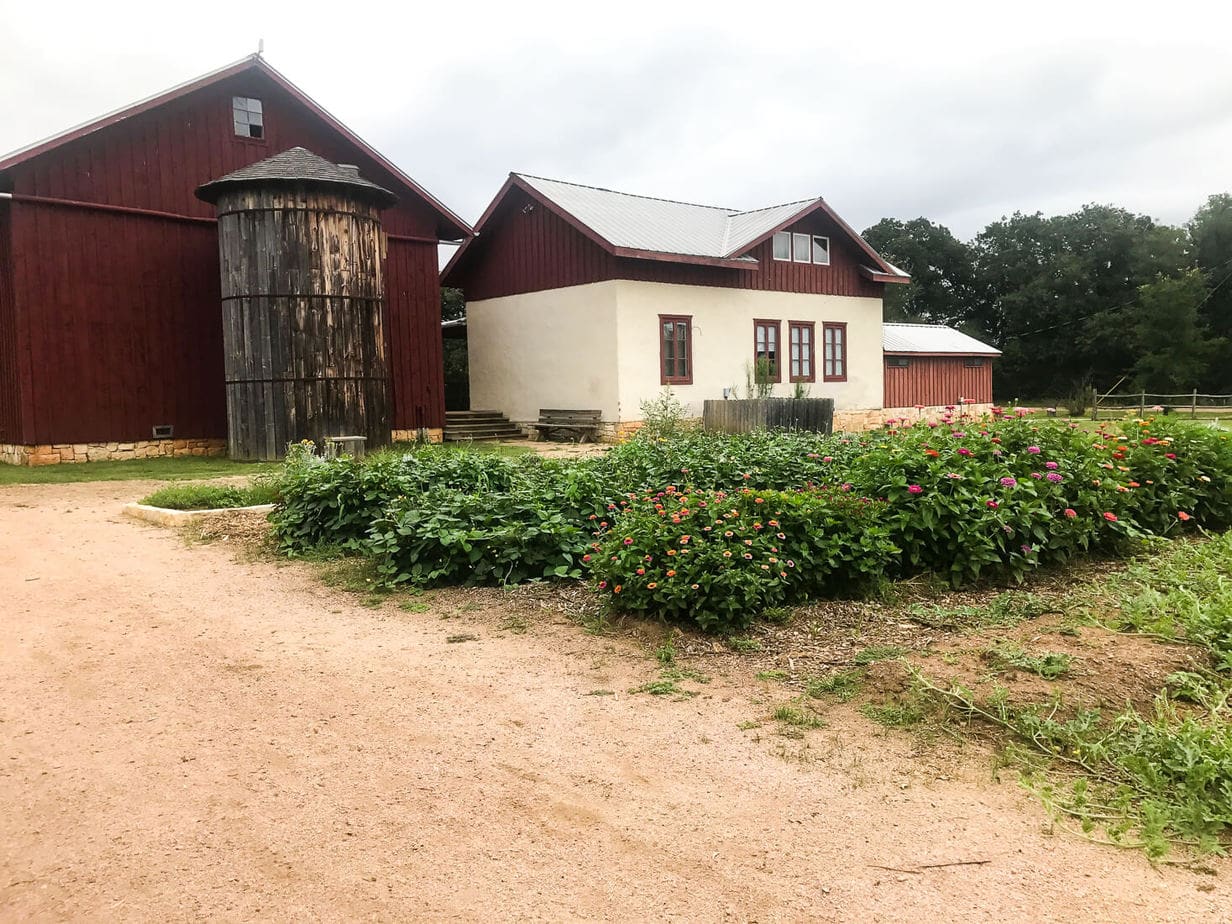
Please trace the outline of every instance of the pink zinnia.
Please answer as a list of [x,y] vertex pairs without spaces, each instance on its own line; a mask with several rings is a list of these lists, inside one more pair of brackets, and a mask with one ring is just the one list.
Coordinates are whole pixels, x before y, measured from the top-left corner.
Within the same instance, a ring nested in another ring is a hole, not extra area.
[[995,500],[991,500],[986,501],[986,506],[992,509],[996,509],[1000,506]]
[[1033,454],[1038,454],[1042,451],[1039,446],[1027,446],[1027,452]]
[[1077,512],[1072,508],[1066,508],[1064,511],[1064,515],[1068,518],[1074,518],[1077,516]]
[[1059,468],[1059,463],[1052,461],[1046,461],[1045,464],[1045,468],[1049,470],[1055,470]]
[[1118,517],[1114,514],[1110,512],[1104,512],[1103,515],[1104,519],[1110,522],[1118,522]]
[[1004,477],[1000,479],[1000,485],[1008,487],[1012,487],[1017,485],[1016,479],[1009,477]]
[[923,492],[923,488],[917,484],[913,484],[908,486],[908,492],[914,495],[917,495]]
[[960,448],[956,451],[961,455],[965,456],[969,456],[972,454],[970,450],[965,448]]
[[1051,472],[1046,475],[1047,480],[1053,483],[1058,483],[1063,481],[1063,476],[1055,472]]

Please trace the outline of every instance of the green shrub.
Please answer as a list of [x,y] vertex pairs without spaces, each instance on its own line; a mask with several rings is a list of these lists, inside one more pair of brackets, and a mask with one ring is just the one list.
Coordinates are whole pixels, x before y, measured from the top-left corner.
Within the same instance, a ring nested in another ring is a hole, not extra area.
[[612,527],[599,529],[589,557],[596,586],[620,609],[692,621],[709,631],[731,631],[745,626],[765,609],[789,601],[835,592],[858,592],[876,583],[897,551],[879,521],[883,506],[843,491],[778,492],[745,490],[730,495],[723,492],[680,492],[674,489],[630,498]]
[[581,561],[588,535],[555,507],[527,490],[498,494],[466,494],[444,486],[394,501],[386,514],[373,525],[366,547],[375,560],[378,573],[386,585],[479,584],[519,583],[536,579],[576,579],[582,576]]
[[250,486],[199,484],[176,484],[158,490],[142,499],[141,504],[175,510],[198,510],[253,506],[274,503],[278,496],[273,485],[264,481],[258,481]]

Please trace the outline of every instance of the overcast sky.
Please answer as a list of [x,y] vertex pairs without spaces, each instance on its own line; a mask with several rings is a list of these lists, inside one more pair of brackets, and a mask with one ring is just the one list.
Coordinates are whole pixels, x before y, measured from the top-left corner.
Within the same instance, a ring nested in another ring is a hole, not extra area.
[[1228,3],[900,3],[745,2],[738,5],[677,3],[438,3],[428,4],[213,2],[206,4],[0,1],[0,151],[8,151],[255,52],[262,37],[269,62],[465,218],[474,222],[511,170],[644,194],[747,209],[821,194],[859,230],[884,217],[928,216],[965,238],[1012,211],[1060,213],[1094,200],[1182,223],[1210,193],[1232,191],[1232,12]]

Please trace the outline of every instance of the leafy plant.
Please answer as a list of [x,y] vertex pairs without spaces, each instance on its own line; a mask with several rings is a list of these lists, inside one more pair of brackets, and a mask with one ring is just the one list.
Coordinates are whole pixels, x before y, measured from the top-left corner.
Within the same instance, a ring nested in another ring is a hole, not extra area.
[[1003,642],[985,651],[986,658],[1001,669],[1015,669],[1035,674],[1045,679],[1052,680],[1058,679],[1068,674],[1072,664],[1072,658],[1069,654],[1051,652],[1035,655],[1026,651],[1019,646],[1008,642]]
[[641,438],[653,440],[670,439],[678,436],[684,431],[687,412],[686,406],[678,400],[670,386],[665,386],[658,396],[641,402],[640,407],[643,424],[638,433]]

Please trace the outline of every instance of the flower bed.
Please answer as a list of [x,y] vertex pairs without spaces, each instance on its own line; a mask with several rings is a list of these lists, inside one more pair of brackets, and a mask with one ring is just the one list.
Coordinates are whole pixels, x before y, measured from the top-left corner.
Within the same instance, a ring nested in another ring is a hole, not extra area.
[[591,575],[597,591],[621,609],[689,619],[714,629],[743,624],[767,606],[823,594],[858,592],[880,579],[935,571],[956,586],[988,577],[1020,578],[1041,564],[1091,552],[1117,551],[1137,537],[1232,526],[1232,443],[1223,432],[1175,421],[1133,421],[1093,434],[1063,422],[1016,418],[905,423],[855,438],[788,433],[723,436],[696,432],[668,440],[635,439],[598,458],[567,461],[503,457],[436,447],[377,456],[365,462],[295,460],[278,485],[283,502],[274,519],[277,536],[289,552],[334,545],[374,556],[387,583],[501,583]]

